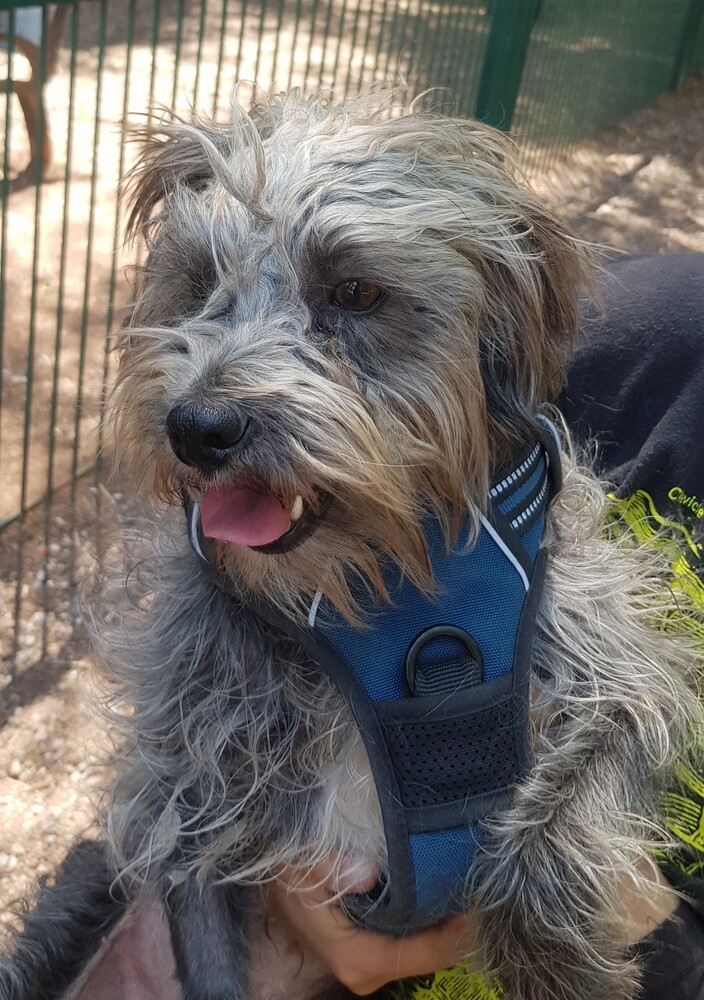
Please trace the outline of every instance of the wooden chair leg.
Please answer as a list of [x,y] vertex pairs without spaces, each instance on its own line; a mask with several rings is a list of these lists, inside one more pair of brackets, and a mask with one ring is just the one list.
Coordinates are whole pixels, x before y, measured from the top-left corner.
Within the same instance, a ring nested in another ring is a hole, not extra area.
[[20,81],[15,83],[14,87],[24,115],[28,132],[30,147],[30,163],[36,163],[41,148],[42,163],[44,171],[51,162],[52,150],[47,118],[41,91],[33,82]]
[[[28,165],[11,183],[11,189],[16,190],[44,179],[52,162],[53,153],[49,122],[44,101],[43,89],[40,84],[41,68],[41,50],[32,42],[18,36],[14,39],[16,47],[29,61],[33,73],[29,81],[13,81],[12,86],[18,97],[26,123],[30,148],[30,159]],[[58,6],[53,13],[48,32],[44,71],[44,84],[55,74],[60,38],[68,16],[68,6]],[[37,177],[38,165],[41,159],[41,176]]]
[[[17,81],[14,87],[24,115],[29,139],[30,151],[30,160],[26,167],[12,182],[12,189],[20,188],[44,179],[51,163],[52,147],[47,118],[41,91],[33,82]],[[41,159],[41,176],[37,176],[38,165]]]

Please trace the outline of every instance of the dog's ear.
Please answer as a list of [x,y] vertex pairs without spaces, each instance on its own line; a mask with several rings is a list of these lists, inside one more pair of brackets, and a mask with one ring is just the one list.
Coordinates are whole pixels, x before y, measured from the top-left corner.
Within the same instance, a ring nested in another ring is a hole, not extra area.
[[138,159],[126,178],[126,192],[129,209],[126,230],[127,239],[140,234],[148,238],[162,213],[154,214],[158,206],[167,206],[169,199],[185,191],[197,192],[216,179],[237,200],[246,205],[254,215],[262,213],[258,203],[265,182],[264,157],[261,140],[252,119],[233,101],[231,123],[221,124],[201,116],[187,122],[174,116],[158,124],[131,129],[131,138],[139,147]]
[[521,191],[511,208],[513,235],[495,254],[472,261],[481,271],[487,293],[484,314],[479,320],[480,361],[487,398],[489,417],[499,438],[521,436],[521,422],[530,419],[543,404],[554,399],[564,385],[569,350],[579,327],[579,296],[593,288],[589,252],[562,221],[541,204],[531,193]]
[[174,191],[185,188],[195,191],[204,186],[213,175],[213,154],[220,156],[227,155],[227,137],[223,130],[214,125],[208,127],[201,124],[197,128],[192,125],[173,119],[165,123],[131,128],[129,136],[139,149],[135,164],[127,175],[125,189],[129,211],[126,227],[127,238],[131,239],[139,235],[148,236],[153,224],[155,211]]
[[473,346],[477,348],[492,441],[491,452],[501,458],[515,451],[516,440],[525,441],[540,407],[557,395],[564,382],[568,347],[577,331],[580,288],[592,291],[590,259],[585,245],[519,180],[513,144],[505,135],[481,123],[444,117],[431,113],[414,113],[389,120],[384,126],[386,152],[412,158],[412,169],[405,168],[404,183],[416,184],[420,196],[432,201],[432,212],[424,210],[422,225],[435,231],[444,248],[451,247],[466,261],[466,318]]

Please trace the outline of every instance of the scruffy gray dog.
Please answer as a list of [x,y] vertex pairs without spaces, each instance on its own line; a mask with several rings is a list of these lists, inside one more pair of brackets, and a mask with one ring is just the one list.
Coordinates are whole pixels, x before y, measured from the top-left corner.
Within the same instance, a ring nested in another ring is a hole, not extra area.
[[[588,264],[580,243],[516,180],[507,141],[483,125],[424,112],[392,115],[379,97],[336,106],[295,95],[274,98],[248,116],[235,107],[231,124],[171,120],[141,133],[142,157],[131,178],[131,233],[144,236],[149,250],[121,347],[113,409],[118,455],[158,509],[149,550],[120,592],[130,592],[129,609],[118,613],[115,592],[98,631],[111,676],[118,681],[128,737],[109,811],[110,864],[128,896],[149,887],[167,899],[184,999],[250,998],[257,992],[250,942],[265,931],[267,884],[283,866],[386,864],[383,830],[366,756],[344,697],[293,640],[256,612],[260,599],[293,620],[305,619],[318,592],[357,627],[359,584],[386,597],[383,567],[391,560],[425,593],[434,591],[422,525],[429,512],[439,518],[451,546],[464,518],[476,527],[492,480],[540,431],[539,415],[563,384],[566,346],[576,329],[578,288],[589,286]],[[485,822],[465,901],[482,931],[476,966],[498,977],[511,1000],[625,1000],[636,995],[639,969],[626,956],[626,921],[619,899],[625,886],[647,889],[647,860],[662,841],[661,790],[693,744],[699,720],[694,649],[667,624],[685,613],[653,555],[606,538],[602,486],[564,450],[562,487],[548,513],[546,583],[536,621],[532,655],[533,759],[510,804]],[[198,504],[224,590],[203,572],[186,533],[182,503]]]

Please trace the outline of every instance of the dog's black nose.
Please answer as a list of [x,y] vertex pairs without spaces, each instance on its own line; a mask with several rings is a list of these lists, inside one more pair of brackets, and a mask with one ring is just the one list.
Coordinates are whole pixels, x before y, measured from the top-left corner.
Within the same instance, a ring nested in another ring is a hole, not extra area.
[[208,472],[213,472],[225,466],[229,460],[243,445],[249,425],[249,418],[244,410],[237,406],[222,407],[196,405],[191,402],[173,407],[166,418],[166,428],[172,449],[181,462]]

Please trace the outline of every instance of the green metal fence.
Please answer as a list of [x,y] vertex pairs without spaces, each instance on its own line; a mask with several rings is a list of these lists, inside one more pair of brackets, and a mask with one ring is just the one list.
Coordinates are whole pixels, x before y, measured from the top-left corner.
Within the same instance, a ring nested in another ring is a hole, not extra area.
[[[505,0],[88,0],[47,5],[0,0],[0,56],[5,65],[0,111],[3,120],[0,243],[0,577],[0,636],[10,637],[3,653],[18,666],[52,653],[48,627],[38,648],[23,647],[22,622],[32,615],[72,615],[68,596],[56,612],[56,588],[71,589],[86,539],[80,504],[90,497],[89,530],[106,529],[105,496],[98,468],[102,439],[101,418],[110,359],[107,339],[130,295],[122,270],[120,180],[128,163],[121,123],[127,114],[153,115],[160,106],[224,115],[235,80],[353,93],[380,81],[404,82],[409,98],[430,87],[443,88],[443,107],[513,129],[524,138],[532,163],[542,169],[575,143],[596,134],[704,64],[704,0]],[[246,102],[250,83],[244,82],[240,94]]]
[[602,133],[631,112],[664,92],[679,86],[687,73],[704,65],[704,36],[701,32],[703,4],[689,0],[669,0],[665,3],[648,0],[541,0],[539,13],[531,32],[511,126],[518,136],[523,136],[540,154],[530,162],[542,167],[579,141]]

